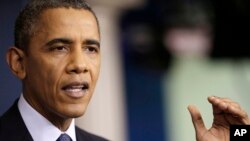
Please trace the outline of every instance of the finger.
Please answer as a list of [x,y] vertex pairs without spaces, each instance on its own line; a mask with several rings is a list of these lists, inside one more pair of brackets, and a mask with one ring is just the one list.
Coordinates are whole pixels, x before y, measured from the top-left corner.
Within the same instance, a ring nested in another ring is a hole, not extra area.
[[189,111],[191,116],[194,127],[195,128],[196,136],[200,136],[201,135],[205,132],[206,132],[207,129],[206,128],[201,115],[198,109],[193,105],[189,105],[188,108]]
[[228,113],[228,107],[230,104],[230,106],[241,110],[241,108],[239,104],[235,102],[230,99],[226,98],[222,98],[214,96],[210,96],[209,98],[208,96],[208,101],[212,104],[213,108],[213,113],[215,114]]
[[230,103],[233,101],[227,98],[223,98],[215,96],[209,96],[208,99],[209,102],[214,105],[217,105],[222,102],[226,103]]
[[235,102],[230,99],[226,98],[222,98],[214,96],[210,96],[209,98],[208,96],[208,100],[213,106],[213,112],[216,119],[217,115],[220,116],[224,114],[228,116],[226,116],[227,118],[229,123],[233,124],[237,123],[238,124],[249,124],[250,122],[250,121],[247,114],[244,110],[242,110],[241,106],[236,102]]
[[229,98],[222,97],[214,96],[209,96],[208,98],[214,99],[212,98],[217,99],[219,99],[225,102],[234,102]]
[[230,99],[226,98],[222,98],[214,96],[210,96],[212,97],[208,97],[208,100],[212,105],[218,107],[216,108],[220,108],[214,113],[218,113],[218,111],[232,114],[237,114],[237,116],[241,116],[242,117],[246,116],[246,112],[244,112],[238,103],[233,101]]
[[243,117],[247,116],[245,111],[241,110],[243,109],[236,108],[236,107],[232,105],[228,105],[227,111],[226,112],[236,116]]
[[218,103],[216,104],[223,102],[225,102],[227,104],[232,105],[237,108],[240,108],[241,110],[240,104],[228,98],[224,98],[215,96],[210,96],[209,98],[208,96],[208,100],[211,104],[212,103],[215,101]]
[[243,110],[239,108],[237,108],[231,105],[229,105],[227,109],[227,113],[231,114],[231,116],[235,118],[236,121],[237,119],[238,124],[250,124],[250,123],[247,113]]
[[227,109],[227,105],[224,101],[219,98],[214,96],[210,96],[209,98],[208,96],[208,100],[212,105],[213,109],[213,113],[214,115],[219,114],[220,114],[226,110]]

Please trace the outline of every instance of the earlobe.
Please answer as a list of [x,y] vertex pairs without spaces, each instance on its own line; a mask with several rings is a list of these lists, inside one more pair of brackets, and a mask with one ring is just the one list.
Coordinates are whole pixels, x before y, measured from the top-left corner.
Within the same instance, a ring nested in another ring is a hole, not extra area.
[[9,48],[6,54],[6,59],[9,66],[13,74],[17,76],[19,79],[23,80],[25,77],[26,76],[25,65],[24,58],[25,60],[25,55],[23,51],[23,50],[20,49],[15,47],[11,47],[10,50]]

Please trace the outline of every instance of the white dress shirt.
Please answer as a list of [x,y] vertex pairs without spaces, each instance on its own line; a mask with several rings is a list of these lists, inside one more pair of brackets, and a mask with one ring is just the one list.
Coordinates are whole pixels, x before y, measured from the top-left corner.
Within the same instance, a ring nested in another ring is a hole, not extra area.
[[67,134],[71,137],[72,141],[76,141],[75,127],[75,123],[74,118],[72,121],[67,131],[63,132],[60,130],[44,117],[28,104],[28,103],[23,96],[22,94],[18,102],[18,108],[20,112],[26,126],[34,141],[56,141],[56,140],[62,133],[66,133]]

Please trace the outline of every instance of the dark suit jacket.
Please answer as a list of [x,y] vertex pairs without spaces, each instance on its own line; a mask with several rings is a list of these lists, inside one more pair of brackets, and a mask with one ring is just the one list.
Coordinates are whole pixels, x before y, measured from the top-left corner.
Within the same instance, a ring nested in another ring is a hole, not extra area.
[[[0,117],[0,141],[33,141],[33,140],[27,128],[26,127],[24,122],[18,109],[17,102],[17,100],[14,105],[5,113]],[[77,127],[76,128],[76,135],[77,141],[107,141],[106,139],[102,138],[87,132]]]

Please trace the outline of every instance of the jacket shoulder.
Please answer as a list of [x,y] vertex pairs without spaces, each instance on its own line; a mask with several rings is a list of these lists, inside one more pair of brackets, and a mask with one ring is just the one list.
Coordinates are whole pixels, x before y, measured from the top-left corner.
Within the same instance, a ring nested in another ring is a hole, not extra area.
[[24,121],[23,121],[18,109],[17,105],[17,101],[16,101],[11,108],[0,117],[0,140],[16,141],[32,141],[32,138],[27,129],[25,125]]
[[78,141],[110,141],[104,138],[93,134],[81,129],[80,128],[76,126],[76,136]]

